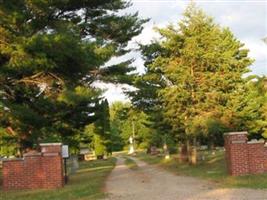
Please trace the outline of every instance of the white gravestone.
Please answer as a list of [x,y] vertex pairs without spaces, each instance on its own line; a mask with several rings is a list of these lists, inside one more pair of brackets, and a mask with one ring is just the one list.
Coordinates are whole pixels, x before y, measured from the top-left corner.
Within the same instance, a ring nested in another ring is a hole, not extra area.
[[133,141],[133,137],[131,136],[129,139],[130,147],[129,145],[129,150],[128,154],[132,154],[135,153]]

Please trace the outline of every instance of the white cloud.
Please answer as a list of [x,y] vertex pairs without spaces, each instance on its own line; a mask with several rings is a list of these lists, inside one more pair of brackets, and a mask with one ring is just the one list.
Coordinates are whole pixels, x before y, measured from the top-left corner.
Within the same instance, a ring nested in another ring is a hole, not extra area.
[[124,84],[117,84],[105,83],[98,81],[97,81],[93,83],[92,86],[100,89],[104,91],[103,96],[108,99],[108,101],[110,104],[116,101],[129,101],[129,99],[125,96],[124,91],[133,91],[135,88],[131,86]]
[[245,47],[249,49],[250,50],[249,55],[251,58],[255,59],[256,65],[255,64],[251,66],[252,74],[254,74],[263,75],[263,74],[267,75],[267,45],[262,41],[261,40],[248,38],[249,39],[244,39],[243,42],[245,43]]
[[245,47],[246,47],[251,50],[250,51],[249,56],[250,56],[256,60],[259,61],[266,61],[267,63],[267,45],[262,41],[258,39],[254,39],[248,38],[250,39],[244,39],[243,42],[245,43]]
[[160,36],[154,29],[155,25],[151,23],[145,27],[141,34],[133,38],[133,42],[135,43],[148,44],[154,39],[158,39]]

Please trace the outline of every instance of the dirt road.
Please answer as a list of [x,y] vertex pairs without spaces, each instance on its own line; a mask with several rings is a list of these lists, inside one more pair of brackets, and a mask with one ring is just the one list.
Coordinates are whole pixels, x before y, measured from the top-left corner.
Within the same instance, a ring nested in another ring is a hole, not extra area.
[[155,166],[148,165],[145,163],[134,158],[139,167],[137,170],[132,170],[125,166],[123,158],[118,158],[117,165],[110,175],[106,183],[106,191],[110,196],[105,200],[267,200],[267,190],[237,189],[221,189],[214,186],[211,182],[205,181],[195,178],[182,176],[178,176],[159,168]]

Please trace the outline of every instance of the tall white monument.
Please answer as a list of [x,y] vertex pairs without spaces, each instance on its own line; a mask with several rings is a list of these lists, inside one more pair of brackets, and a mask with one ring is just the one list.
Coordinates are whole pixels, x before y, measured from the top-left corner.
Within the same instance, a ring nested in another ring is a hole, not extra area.
[[135,153],[134,145],[133,138],[134,137],[130,136],[129,141],[130,145],[129,146],[129,150],[128,154],[132,154]]

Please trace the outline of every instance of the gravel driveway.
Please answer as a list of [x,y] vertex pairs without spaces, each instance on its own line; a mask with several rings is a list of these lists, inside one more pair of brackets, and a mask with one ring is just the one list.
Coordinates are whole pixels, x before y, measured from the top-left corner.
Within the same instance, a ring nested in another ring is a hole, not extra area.
[[115,168],[110,175],[106,183],[106,191],[110,196],[105,200],[267,200],[267,190],[239,189],[219,189],[210,182],[191,177],[179,176],[173,174],[157,167],[149,165],[135,158],[133,158],[137,163],[139,167],[137,170],[131,170],[126,166],[124,164],[124,158],[118,158],[116,167]]

